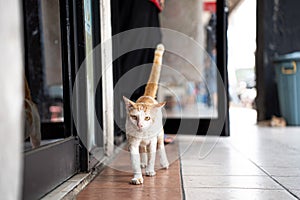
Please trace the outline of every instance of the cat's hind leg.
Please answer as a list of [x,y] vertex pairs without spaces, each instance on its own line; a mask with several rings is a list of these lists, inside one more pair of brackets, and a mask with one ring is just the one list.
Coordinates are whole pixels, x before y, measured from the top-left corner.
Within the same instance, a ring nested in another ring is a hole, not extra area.
[[157,150],[159,154],[160,162],[162,168],[167,169],[168,169],[169,165],[169,164],[166,153],[164,143],[164,133],[160,134],[162,135],[159,135],[157,143]]
[[148,151],[148,164],[146,168],[146,176],[155,176],[156,174],[155,169],[154,171],[155,162],[156,152],[157,142],[157,138],[155,138],[157,137],[153,138],[148,146],[147,153]]
[[147,158],[148,160],[147,153],[147,147],[145,146],[141,146],[140,145],[139,150],[141,157],[141,168],[146,168],[147,166]]

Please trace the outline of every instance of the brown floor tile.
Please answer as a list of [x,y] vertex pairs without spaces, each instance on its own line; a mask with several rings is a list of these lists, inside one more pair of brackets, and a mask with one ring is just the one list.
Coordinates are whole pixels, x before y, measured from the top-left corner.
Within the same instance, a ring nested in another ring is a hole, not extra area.
[[[160,169],[156,170],[157,174],[153,177],[148,177],[144,176],[144,184],[140,185],[134,185],[128,184],[132,177],[132,170],[131,170],[129,154],[125,151],[121,151],[118,156],[114,159],[113,163],[106,167],[84,190],[80,192],[76,199],[83,200],[106,199],[120,199],[125,200],[144,199],[142,200],[158,199],[162,200],[167,199],[182,199],[180,168],[179,160],[175,158],[178,157],[178,145],[176,144],[169,144],[167,150],[168,158],[173,160],[168,170]],[[158,164],[159,159],[155,160]]]
[[141,187],[139,188],[127,188],[125,189],[121,188],[112,189],[106,190],[108,189],[99,189],[95,191],[96,190],[87,189],[84,194],[80,194],[80,197],[76,199],[83,199],[92,200],[107,199],[132,200],[136,199],[149,200],[153,199],[168,200],[170,199],[175,200],[181,200],[181,191],[177,189],[152,189],[154,188],[146,189],[145,189]]

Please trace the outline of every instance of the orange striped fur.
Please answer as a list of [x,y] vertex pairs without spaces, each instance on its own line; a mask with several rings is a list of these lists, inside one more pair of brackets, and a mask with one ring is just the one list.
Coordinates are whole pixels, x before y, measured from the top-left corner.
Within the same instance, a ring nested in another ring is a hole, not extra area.
[[155,98],[156,96],[157,91],[158,87],[158,83],[160,76],[162,61],[162,59],[164,51],[164,47],[162,44],[158,44],[156,49],[154,59],[152,68],[150,76],[148,80],[147,87],[146,85],[145,91],[143,96],[149,96]]

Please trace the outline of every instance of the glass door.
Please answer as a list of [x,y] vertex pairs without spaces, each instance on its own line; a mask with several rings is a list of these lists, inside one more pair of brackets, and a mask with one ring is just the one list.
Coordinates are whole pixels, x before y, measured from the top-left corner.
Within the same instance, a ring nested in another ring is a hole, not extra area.
[[39,199],[55,187],[72,176],[78,171],[77,147],[78,142],[71,130],[70,123],[70,104],[68,96],[70,96],[68,74],[68,66],[64,64],[65,56],[64,46],[67,46],[64,34],[65,33],[64,26],[60,26],[64,23],[65,18],[61,18],[61,11],[66,7],[65,3],[55,0],[42,0],[38,1],[23,1],[24,33],[25,51],[24,82],[25,88],[24,111],[24,134],[25,138],[24,145],[24,172],[23,199]]
[[[25,2],[26,23],[25,25],[26,57],[26,61],[24,81],[26,89],[26,105],[25,105],[27,117],[29,117],[32,113],[34,122],[40,130],[36,130],[38,133],[32,133],[30,121],[26,121],[26,140],[24,144],[24,151],[28,151],[35,148],[59,141],[66,137],[63,124],[64,120],[63,86],[61,47],[59,1],[54,1],[42,0],[36,3]],[[34,118],[38,113],[38,117]],[[33,12],[38,11],[37,14]]]
[[[103,146],[103,135],[98,132],[95,123],[102,123],[102,87],[98,85],[96,74],[102,70],[100,58],[93,55],[94,48],[100,43],[100,16],[99,1],[85,0],[80,1],[70,0],[51,0],[29,1],[23,0],[25,55],[25,69],[24,82],[27,86],[29,101],[29,105],[35,108],[35,119],[34,123],[39,131],[37,134],[29,133],[24,142],[24,170],[23,199],[39,199],[43,196],[78,172],[86,172],[96,165],[104,155]],[[84,76],[79,81],[80,88],[75,87],[76,77],[80,69],[84,69]],[[31,124],[31,110],[23,120]],[[73,108],[74,97],[80,104]],[[80,90],[77,96],[73,96],[74,91]],[[27,125],[23,133],[27,135]],[[73,122],[79,122],[79,127]]]
[[166,1],[165,8],[161,13],[161,23],[163,38],[163,42],[166,46],[166,51],[164,55],[164,60],[160,82],[161,85],[157,97],[160,102],[166,101],[165,112],[166,120],[165,129],[166,133],[194,134],[209,135],[229,135],[228,122],[227,75],[226,65],[227,55],[227,39],[226,35],[227,23],[227,7],[224,0],[194,0],[190,1],[170,0]]

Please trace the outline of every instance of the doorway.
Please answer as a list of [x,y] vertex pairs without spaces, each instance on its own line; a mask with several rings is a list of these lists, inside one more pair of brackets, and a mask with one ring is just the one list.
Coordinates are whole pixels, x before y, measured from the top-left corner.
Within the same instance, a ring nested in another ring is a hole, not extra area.
[[[162,72],[161,81],[164,86],[160,88],[158,95],[158,99],[168,102],[166,108],[166,118],[165,129],[166,133],[176,134],[180,129],[181,134],[216,135],[229,136],[228,119],[227,70],[227,22],[228,8],[227,1],[219,0],[209,0],[184,2],[176,0],[171,0],[166,2],[165,8],[161,15],[161,25],[163,28],[170,29],[183,34],[187,38],[191,38],[192,42],[187,42],[182,40],[180,47],[185,54],[177,54],[171,51],[166,51],[164,64],[168,70]],[[171,34],[164,34],[163,30],[163,43],[167,41]],[[176,36],[173,43],[180,43]]]
[[[256,85],[255,66],[256,36],[256,1],[246,0],[240,0],[229,13],[228,22],[228,62],[229,84],[230,106],[230,116],[232,121],[239,122],[234,124],[239,124],[243,121],[243,124],[251,125],[256,124],[257,119],[257,115],[255,103],[255,99],[257,95]],[[244,120],[239,117],[242,115]]]

